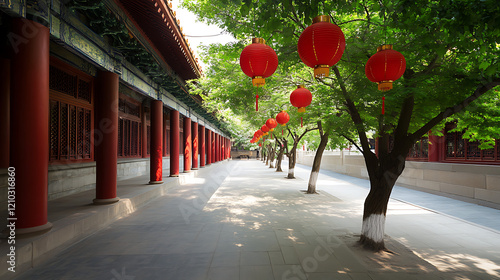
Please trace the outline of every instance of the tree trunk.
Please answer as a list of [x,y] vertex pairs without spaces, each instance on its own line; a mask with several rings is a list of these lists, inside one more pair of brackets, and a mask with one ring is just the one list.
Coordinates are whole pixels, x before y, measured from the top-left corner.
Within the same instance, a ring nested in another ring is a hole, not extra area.
[[282,145],[279,150],[279,152],[277,158],[276,168],[276,172],[282,172],[282,168],[281,165],[284,153],[284,148]]
[[294,144],[294,145],[289,153],[290,154],[289,159],[289,165],[287,178],[290,179],[295,179],[294,174],[294,169],[296,161],[296,144]]
[[389,200],[393,187],[397,179],[401,174],[404,169],[405,161],[404,157],[400,156],[396,158],[389,155],[383,159],[369,160],[365,159],[368,170],[369,168],[370,184],[370,191],[365,201],[364,206],[363,220],[361,233],[360,242],[365,248],[376,251],[384,250],[385,246],[384,242],[386,213]]
[[320,143],[316,152],[312,167],[308,185],[308,189],[306,193],[311,194],[317,193],[316,190],[316,185],[321,163],[322,156],[328,142],[329,138],[329,134],[328,132],[320,136]]
[[269,168],[274,168],[274,160],[276,152],[276,148],[271,146],[270,147],[271,151],[270,152],[270,161]]
[[266,166],[269,165],[270,156],[271,150],[270,152],[270,148],[268,145],[266,156]]

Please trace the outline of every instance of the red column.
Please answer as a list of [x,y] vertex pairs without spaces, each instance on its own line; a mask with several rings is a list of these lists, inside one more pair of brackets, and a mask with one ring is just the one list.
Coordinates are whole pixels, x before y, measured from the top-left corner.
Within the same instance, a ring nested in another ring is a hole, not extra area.
[[192,158],[192,152],[191,125],[191,119],[187,117],[185,117],[183,121],[183,125],[184,155],[184,172],[190,172],[191,170]]
[[430,131],[429,133],[429,137],[428,154],[428,161],[431,162],[439,162],[441,159],[441,148],[443,140],[443,137],[432,135]]
[[94,137],[94,143],[96,166],[96,197],[93,204],[107,204],[116,202],[120,199],[117,196],[117,162],[118,128],[118,112],[119,90],[119,76],[111,72],[102,71],[97,74],[95,90],[96,90]]
[[179,176],[179,139],[180,135],[179,124],[179,112],[175,110],[171,110],[170,113],[170,176],[175,177]]
[[194,170],[198,169],[198,163],[199,147],[198,130],[198,123],[194,122],[192,122],[192,151],[193,149],[192,158],[192,169]]
[[21,18],[12,19],[12,33],[20,37],[12,47],[14,52],[11,63],[11,81],[10,114],[11,125],[10,138],[10,165],[15,171],[15,185],[16,197],[15,220],[17,234],[45,231],[49,230],[52,226],[47,219],[48,174],[49,148],[49,28],[29,20]]
[[200,125],[199,128],[199,138],[200,148],[199,146],[200,152],[200,167],[204,167],[205,165],[205,151],[206,147],[205,138],[205,127]]
[[215,145],[216,133],[212,131],[211,133],[212,135],[212,140],[211,138],[212,142],[211,144],[212,154],[212,163],[215,163],[216,161],[216,150]]
[[222,148],[221,151],[221,160],[225,160],[226,158],[225,159],[226,150],[225,152],[226,146],[225,140],[227,140],[223,137],[221,137]]
[[9,168],[9,158],[10,118],[10,60],[0,57],[0,168]]
[[142,157],[145,158],[147,157],[147,146],[148,142],[147,133],[147,126],[146,111],[146,107],[143,105],[141,105],[142,110],[141,119],[141,127],[142,125],[141,134],[142,134],[141,149]]
[[167,132],[166,134],[167,128],[167,123],[168,119],[165,113],[163,115],[163,120],[162,137],[162,149],[163,157],[166,157],[167,155],[167,148],[166,150],[167,144]]
[[162,178],[162,148],[163,132],[162,134],[163,126],[163,102],[159,100],[155,100],[151,102],[151,118],[150,153],[150,184],[158,184],[163,183]]
[[219,162],[220,160],[220,151],[219,147],[220,141],[220,137],[219,137],[220,135],[216,133],[215,136],[215,162]]
[[212,142],[212,133],[210,130],[206,130],[207,135],[206,136],[206,140],[207,158],[207,165],[210,165],[212,162]]

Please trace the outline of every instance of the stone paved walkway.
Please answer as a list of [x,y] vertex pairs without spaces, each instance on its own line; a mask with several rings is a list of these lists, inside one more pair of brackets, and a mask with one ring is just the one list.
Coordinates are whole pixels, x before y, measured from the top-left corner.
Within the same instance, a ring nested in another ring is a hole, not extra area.
[[193,178],[125,218],[70,248],[49,262],[22,275],[19,279],[127,279],[169,279],[176,280],[199,279],[263,280],[272,279],[302,280],[335,279],[363,280],[392,279],[500,279],[500,234],[493,230],[397,200],[390,201],[386,226],[387,244],[396,254],[369,254],[355,245],[356,234],[360,232],[363,201],[369,189],[338,178],[333,174],[320,174],[318,182],[319,195],[306,195],[300,191],[306,189],[308,172],[304,167],[296,167],[297,180],[284,179],[285,173],[277,173],[258,160],[223,162],[216,171],[205,177]]

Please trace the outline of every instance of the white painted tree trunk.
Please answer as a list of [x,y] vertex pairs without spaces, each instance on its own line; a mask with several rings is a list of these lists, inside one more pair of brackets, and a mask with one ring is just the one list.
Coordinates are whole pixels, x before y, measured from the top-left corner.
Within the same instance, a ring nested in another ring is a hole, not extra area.
[[384,244],[385,224],[386,216],[382,214],[372,214],[364,219],[362,224],[361,237],[366,239],[369,243],[373,243],[374,245],[378,245],[377,247],[381,245],[383,248]]
[[319,174],[319,172],[318,171],[314,171],[312,172],[311,172],[309,180],[309,184],[307,185],[311,186],[314,186],[314,190],[315,192],[315,188]]
[[288,178],[294,178],[294,168],[289,168],[288,173]]

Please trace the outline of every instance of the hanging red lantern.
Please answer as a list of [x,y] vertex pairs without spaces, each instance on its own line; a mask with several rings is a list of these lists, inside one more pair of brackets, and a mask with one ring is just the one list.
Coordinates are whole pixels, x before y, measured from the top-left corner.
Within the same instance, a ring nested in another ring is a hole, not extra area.
[[383,45],[377,48],[377,53],[370,57],[365,66],[365,72],[366,76],[370,81],[378,83],[378,89],[382,91],[387,91],[392,89],[392,83],[404,74],[406,67],[406,62],[404,56],[400,52],[393,50],[393,45]]
[[290,120],[290,117],[286,111],[281,111],[281,112],[277,114],[276,119],[277,122],[283,126]]
[[276,126],[277,128],[277,123],[275,119],[273,118],[268,119],[266,122],[266,126],[271,130],[269,131],[273,131]]
[[265,40],[262,38],[252,38],[252,44],[245,47],[240,56],[240,65],[243,72],[248,76],[252,78],[252,82],[254,86],[261,86],[265,84],[265,78],[269,77],[276,71],[278,64],[278,58],[274,50],[270,47],[265,44]]
[[264,136],[268,135],[268,133],[270,129],[265,125],[264,124],[261,128],[261,131],[265,134],[263,134]]
[[258,140],[259,140],[261,136],[259,132],[261,130],[257,130],[254,134],[254,138]]
[[306,28],[299,37],[298,44],[298,52],[300,57],[304,64],[314,69],[314,74],[316,78],[323,78],[329,76],[329,68],[337,63],[341,58],[345,49],[345,38],[343,32],[337,25],[330,23],[330,17],[325,15],[321,15],[313,18],[313,24]]
[[[278,57],[273,49],[265,44],[265,40],[262,38],[252,38],[252,44],[245,47],[240,56],[240,66],[243,72],[248,76],[252,78],[253,85],[258,87],[265,85],[265,78],[269,77],[276,71],[278,64]],[[256,94],[256,111],[258,111],[258,94]]]
[[292,92],[290,96],[290,101],[293,106],[298,108],[298,112],[301,113],[306,112],[305,107],[309,106],[312,100],[312,95],[310,91],[303,86],[305,85],[298,85],[297,89]]

